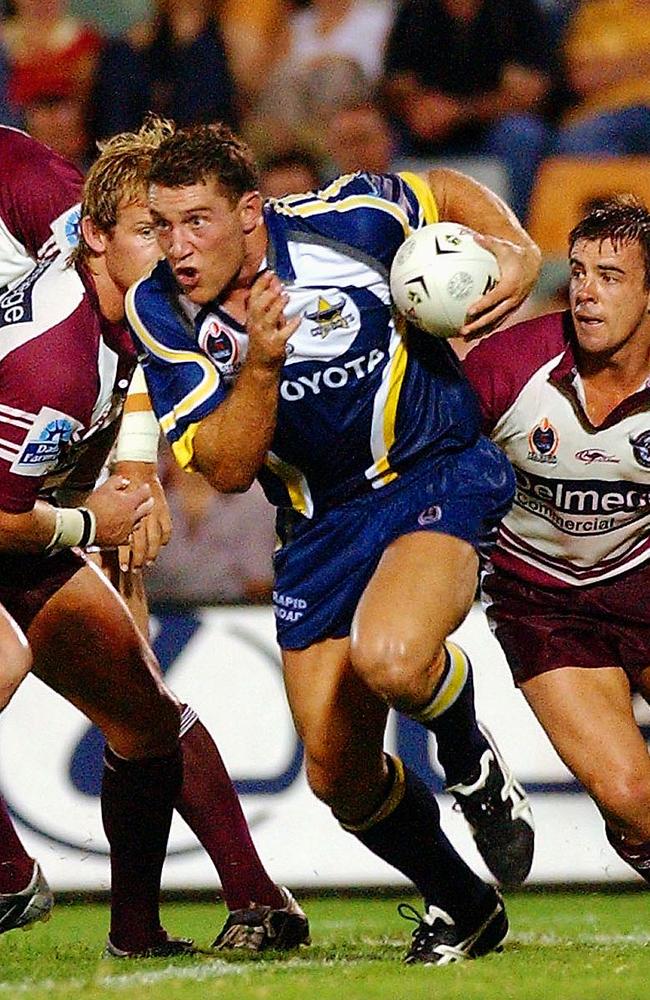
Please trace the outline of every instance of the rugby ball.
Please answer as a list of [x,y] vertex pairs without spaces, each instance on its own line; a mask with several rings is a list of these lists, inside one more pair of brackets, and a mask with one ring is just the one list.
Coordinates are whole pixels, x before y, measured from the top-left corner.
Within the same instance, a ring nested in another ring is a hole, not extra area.
[[468,308],[499,281],[500,274],[495,255],[474,241],[474,230],[451,221],[426,225],[409,236],[396,253],[390,272],[390,292],[397,310],[422,330],[439,337],[453,337],[463,324]]

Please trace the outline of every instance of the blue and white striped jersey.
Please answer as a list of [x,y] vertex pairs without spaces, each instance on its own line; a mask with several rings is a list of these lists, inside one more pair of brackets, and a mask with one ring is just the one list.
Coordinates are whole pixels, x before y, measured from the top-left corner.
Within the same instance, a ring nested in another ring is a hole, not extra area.
[[[292,508],[309,517],[355,496],[382,487],[421,459],[463,449],[479,437],[480,420],[475,399],[448,344],[409,327],[392,309],[388,283],[389,267],[400,244],[413,230],[437,220],[437,208],[427,184],[415,174],[371,175],[360,173],[339,178],[322,191],[268,202],[264,209],[269,241],[265,265],[275,270],[288,292],[287,318],[300,314],[303,320],[289,342],[279,388],[277,429],[260,480],[272,504]],[[127,295],[127,315],[136,339],[144,352],[143,363],[153,407],[181,465],[192,468],[194,434],[200,421],[224,400],[246,358],[247,331],[215,303],[200,309],[183,297],[165,261]]]

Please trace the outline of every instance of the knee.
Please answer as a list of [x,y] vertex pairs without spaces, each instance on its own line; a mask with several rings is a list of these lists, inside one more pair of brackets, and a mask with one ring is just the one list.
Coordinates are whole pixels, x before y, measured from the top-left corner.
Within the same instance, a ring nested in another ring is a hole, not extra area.
[[[594,780],[595,787],[594,791],[595,797],[605,811],[615,817],[629,833],[647,838],[650,834],[649,820],[650,814],[650,758],[649,765],[642,771],[632,768],[621,768],[614,774],[600,775]],[[645,817],[645,825],[641,822]]]
[[441,660],[442,646],[414,634],[410,634],[405,627],[397,634],[379,633],[371,637],[353,636],[351,644],[351,659],[354,670],[370,690],[396,710],[411,711],[423,705],[431,697],[432,687],[435,682]]
[[173,751],[179,740],[181,709],[179,703],[168,689],[161,687],[157,698],[151,700],[146,706],[136,705],[119,720],[114,720],[105,727],[104,733],[109,743],[118,754],[129,759],[165,756]]

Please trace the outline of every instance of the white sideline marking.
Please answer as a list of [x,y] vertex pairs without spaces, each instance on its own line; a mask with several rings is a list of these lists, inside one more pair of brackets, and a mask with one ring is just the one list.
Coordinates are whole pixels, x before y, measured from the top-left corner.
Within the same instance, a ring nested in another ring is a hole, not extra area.
[[[0,994],[20,995],[37,990],[67,994],[84,992],[91,985],[119,990],[139,986],[151,986],[162,982],[181,981],[200,982],[273,968],[277,971],[319,969],[337,965],[348,967],[370,960],[366,958],[337,959],[333,958],[307,959],[294,958],[282,961],[232,963],[216,959],[210,959],[200,964],[188,966],[170,965],[163,968],[114,974],[104,974],[84,979],[55,980],[51,978],[39,981],[0,982]],[[552,934],[537,934],[530,932],[508,936],[506,943],[532,945],[563,946],[568,947],[578,945],[607,946],[620,945],[650,945],[650,935],[642,933],[613,935],[593,933],[580,935],[570,938]],[[404,946],[406,942],[402,939],[375,941],[364,939],[364,944],[378,947],[387,945]]]

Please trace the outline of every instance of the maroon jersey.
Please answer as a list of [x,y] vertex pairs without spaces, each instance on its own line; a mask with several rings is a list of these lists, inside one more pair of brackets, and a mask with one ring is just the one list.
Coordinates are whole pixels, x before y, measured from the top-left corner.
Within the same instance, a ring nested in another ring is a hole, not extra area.
[[[119,425],[123,402],[136,359],[130,336],[122,324],[111,323],[101,316],[94,288],[85,274],[67,264],[62,254],[49,261],[39,263],[22,282],[11,288],[11,305],[3,305],[7,296],[0,299],[0,509],[12,513],[29,512],[38,496],[73,477],[87,465],[95,470],[87,475],[89,489]],[[96,461],[90,461],[94,452],[99,452]]]
[[6,126],[0,126],[0,290],[23,277],[32,266],[34,260],[52,250],[68,248],[76,244],[79,213],[77,204],[80,200],[83,178],[77,168],[46,146],[20,131]]

